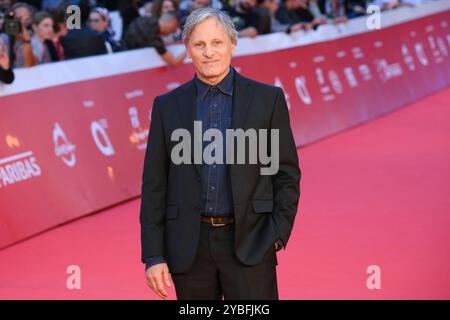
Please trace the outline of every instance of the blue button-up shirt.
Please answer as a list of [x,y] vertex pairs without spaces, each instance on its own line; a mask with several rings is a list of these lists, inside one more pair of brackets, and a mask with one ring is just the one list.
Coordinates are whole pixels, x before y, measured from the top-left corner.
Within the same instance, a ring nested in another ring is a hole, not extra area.
[[[228,74],[219,83],[214,86],[204,82],[195,75],[194,81],[196,88],[197,95],[195,120],[202,122],[202,136],[207,129],[214,128],[220,130],[223,138],[223,153],[222,164],[216,163],[210,164],[202,163],[201,170],[202,204],[202,215],[213,216],[233,216],[234,212],[233,207],[233,201],[230,176],[229,171],[229,167],[226,163],[226,129],[231,128],[233,84],[234,70],[230,67]],[[164,257],[158,256],[146,259],[146,269],[159,263],[166,262]],[[203,143],[203,151],[211,142],[210,140]],[[216,155],[212,152],[212,156]]]
[[[222,149],[223,154],[220,160],[216,158],[220,163],[206,164],[204,158],[201,168],[202,204],[202,215],[213,216],[233,216],[233,201],[230,176],[229,171],[229,165],[226,164],[226,129],[231,128],[232,110],[233,78],[233,69],[230,67],[228,74],[217,85],[213,86],[204,82],[195,75],[195,82],[197,90],[196,112],[196,121],[201,121],[203,134],[209,129],[216,129],[220,130],[223,140]],[[203,150],[213,142],[209,141],[203,141]],[[215,156],[214,150],[210,156]]]

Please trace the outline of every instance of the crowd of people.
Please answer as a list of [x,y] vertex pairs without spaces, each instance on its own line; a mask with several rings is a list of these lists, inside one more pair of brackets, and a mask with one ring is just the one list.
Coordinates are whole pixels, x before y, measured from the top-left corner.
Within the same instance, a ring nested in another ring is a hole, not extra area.
[[[185,60],[186,53],[175,56],[166,49],[167,45],[181,42],[182,29],[187,16],[194,10],[202,7],[211,6],[228,12],[234,23],[240,37],[252,37],[273,32],[284,32],[289,33],[301,30],[308,31],[314,30],[320,25],[330,23],[344,23],[349,19],[367,14],[367,6],[371,3],[377,4],[383,10],[389,10],[404,5],[413,5],[427,0],[206,0],[19,0],[0,0],[0,82],[11,83],[15,77],[11,69],[33,66],[39,64],[147,47],[153,47],[166,63],[173,66],[178,66]],[[66,9],[71,5],[77,5],[80,10],[79,20],[80,25],[72,29],[68,23],[70,16]],[[121,37],[112,28],[110,11],[119,12],[122,23]],[[19,28],[14,28],[14,21],[19,22]]]

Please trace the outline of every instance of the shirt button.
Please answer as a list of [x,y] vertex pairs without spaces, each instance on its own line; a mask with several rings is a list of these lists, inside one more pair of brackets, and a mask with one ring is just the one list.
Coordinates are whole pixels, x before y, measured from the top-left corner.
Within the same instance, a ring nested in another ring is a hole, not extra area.
[[213,186],[210,188],[213,190],[216,188]]
[[214,209],[211,207],[209,207],[209,210],[212,211]]

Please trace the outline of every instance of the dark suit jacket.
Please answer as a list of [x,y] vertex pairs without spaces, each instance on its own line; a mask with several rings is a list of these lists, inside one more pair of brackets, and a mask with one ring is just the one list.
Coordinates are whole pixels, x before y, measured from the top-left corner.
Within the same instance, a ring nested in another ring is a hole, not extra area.
[[[297,150],[291,130],[288,111],[284,95],[281,88],[254,81],[241,75],[235,70],[232,115],[232,129],[279,129],[280,144],[279,153],[279,171],[274,176],[260,175],[260,164],[230,164],[235,223],[235,250],[240,261],[247,265],[255,265],[262,261],[264,255],[277,239],[281,238],[286,246],[294,223],[300,194],[299,184],[301,175],[298,163]],[[170,158],[172,148],[179,142],[170,140],[173,130],[180,128],[188,129],[193,137],[193,127],[196,93],[193,79],[170,92],[156,97],[153,104],[150,130],[144,164],[140,216],[141,229],[142,261],[153,256],[165,256],[171,273],[181,273],[187,271],[194,261],[199,241],[201,200],[200,165],[194,164],[174,165]]]
[[80,29],[69,30],[68,34],[60,40],[64,49],[65,59],[71,59],[85,57],[94,55],[105,54],[107,53],[107,50],[104,41],[103,35],[96,31],[91,29],[86,26],[84,26]]

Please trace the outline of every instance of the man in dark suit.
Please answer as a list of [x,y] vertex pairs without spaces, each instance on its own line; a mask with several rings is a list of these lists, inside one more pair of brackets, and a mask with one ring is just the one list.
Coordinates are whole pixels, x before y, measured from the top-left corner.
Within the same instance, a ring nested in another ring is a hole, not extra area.
[[[300,174],[296,147],[290,127],[289,115],[283,91],[279,88],[249,79],[239,74],[231,65],[231,57],[237,42],[237,33],[229,16],[224,12],[211,8],[202,8],[192,12],[187,19],[183,31],[183,38],[188,54],[192,59],[195,70],[194,78],[172,91],[156,97],[153,105],[149,137],[144,164],[140,218],[141,228],[142,260],[146,265],[146,276],[149,287],[163,298],[167,297],[166,286],[171,286],[170,273],[179,299],[278,299],[276,271],[277,259],[276,251],[286,246],[290,236],[298,206]],[[272,134],[268,142],[259,139],[259,156],[263,150],[270,150],[270,156],[276,158],[276,170],[267,174],[267,161],[249,161],[255,154],[254,143],[247,143],[243,149],[236,144],[231,147],[229,132],[246,132],[250,141],[253,132]],[[245,155],[246,161],[228,161]],[[225,161],[218,160],[220,153]]]

